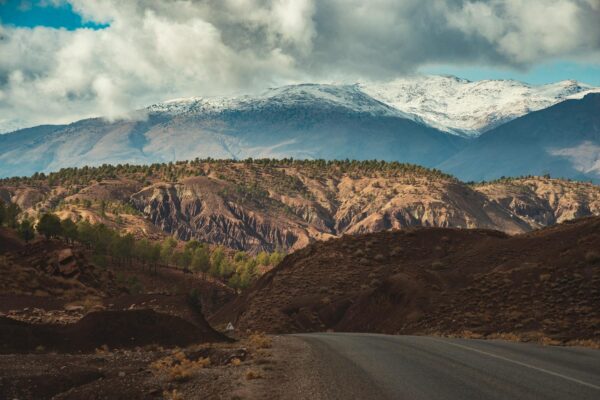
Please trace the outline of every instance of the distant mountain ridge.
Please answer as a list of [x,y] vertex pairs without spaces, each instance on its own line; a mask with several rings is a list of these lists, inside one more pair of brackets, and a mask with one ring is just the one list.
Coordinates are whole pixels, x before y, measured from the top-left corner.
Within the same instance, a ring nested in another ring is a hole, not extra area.
[[585,180],[600,181],[600,94],[589,94],[580,100],[568,100],[545,109],[530,113],[507,123],[485,133],[447,160],[437,166],[443,170],[467,180],[477,181],[494,179],[500,176],[540,175],[547,174]]
[[[143,164],[209,157],[218,158],[271,158],[376,159],[414,163],[429,167],[447,168],[460,178],[470,180],[469,168],[477,169],[476,165],[465,164],[455,157],[470,149],[477,149],[477,143],[488,143],[491,134],[508,123],[529,116],[534,110],[545,109],[570,98],[592,115],[595,110],[585,106],[584,96],[600,96],[600,90],[574,81],[565,81],[543,86],[533,86],[514,81],[488,81],[472,82],[453,77],[428,77],[398,80],[385,84],[362,83],[350,85],[304,84],[275,88],[255,96],[177,99],[153,105],[134,113],[132,119],[109,122],[100,118],[87,119],[64,125],[34,127],[0,136],[0,176],[29,175],[38,171],[48,172],[71,166],[129,163]],[[518,171],[523,175],[547,172],[563,177],[600,180],[600,144],[594,139],[584,142],[576,137],[585,129],[594,130],[594,122],[588,120],[586,126],[571,125],[573,140],[547,150],[543,159],[551,163],[529,170],[526,162]],[[490,180],[506,174],[507,169],[500,164],[481,175]],[[536,144],[546,149],[543,136]],[[519,145],[515,138],[507,147]],[[526,161],[531,158],[521,152],[521,157]],[[562,113],[560,118],[569,119],[570,115]]]
[[[574,80],[567,80],[545,85],[531,85],[513,80],[493,80],[471,81],[451,76],[417,76],[380,83],[366,82],[348,85],[312,84],[293,85],[270,89],[256,96],[218,97],[198,97],[175,99],[149,106],[145,110],[154,113],[166,113],[177,115],[191,112],[213,114],[231,111],[250,111],[264,106],[271,101],[277,106],[302,103],[312,97],[319,97],[328,105],[348,108],[356,112],[403,117],[435,128],[448,133],[470,137],[475,137],[486,131],[525,114],[548,107],[568,99],[580,99],[587,94],[600,92],[600,89]],[[365,95],[370,96],[369,100],[365,101]]]

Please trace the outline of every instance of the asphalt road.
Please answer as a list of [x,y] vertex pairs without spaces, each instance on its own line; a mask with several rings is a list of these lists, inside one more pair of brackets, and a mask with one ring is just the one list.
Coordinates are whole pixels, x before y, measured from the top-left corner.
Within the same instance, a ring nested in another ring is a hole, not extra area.
[[406,399],[410,400],[433,399],[571,399],[575,400],[600,399],[600,351],[581,348],[543,346],[513,342],[367,334],[321,333],[294,335],[309,344],[315,361],[313,374],[317,377],[321,397],[327,399]]

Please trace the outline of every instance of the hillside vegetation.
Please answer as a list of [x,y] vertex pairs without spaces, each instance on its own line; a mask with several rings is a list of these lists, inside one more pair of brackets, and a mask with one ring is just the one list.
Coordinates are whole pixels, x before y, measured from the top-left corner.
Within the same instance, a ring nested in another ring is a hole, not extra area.
[[270,159],[235,161],[227,160],[197,159],[191,161],[143,166],[124,165],[62,169],[58,172],[0,180],[0,197],[5,203],[18,205],[23,212],[21,218],[38,218],[42,213],[53,212],[63,219],[101,223],[119,232],[153,240],[163,240],[166,236],[215,244],[256,253],[263,251],[289,251],[299,249],[314,241],[344,235],[418,226],[497,229],[513,235],[578,217],[600,214],[600,188],[594,184],[541,177],[524,177],[477,184],[466,184],[440,171],[403,163],[375,161],[274,160]]

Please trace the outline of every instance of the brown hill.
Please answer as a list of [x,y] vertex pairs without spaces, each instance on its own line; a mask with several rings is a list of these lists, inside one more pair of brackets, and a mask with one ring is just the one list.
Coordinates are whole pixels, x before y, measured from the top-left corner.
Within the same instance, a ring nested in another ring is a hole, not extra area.
[[463,334],[488,335],[509,333],[529,337],[545,337],[561,341],[580,339],[600,340],[600,217],[579,220],[512,237],[498,231],[439,228],[420,228],[352,236],[313,244],[285,258],[281,264],[263,277],[249,290],[214,316],[212,322],[220,325],[232,321],[239,330],[261,330],[280,333],[333,330],[413,334]]
[[87,219],[141,235],[159,238],[167,232],[185,240],[195,238],[203,241],[251,251],[282,249],[297,250],[314,241],[349,234],[363,233],[415,226],[427,226],[492,229],[515,234],[582,216],[600,215],[600,187],[590,184],[538,177],[511,179],[476,185],[468,185],[440,172],[412,165],[371,161],[321,161],[264,160],[242,161],[196,161],[146,166],[106,166],[95,168],[68,169],[48,175],[0,180],[0,198],[17,204],[32,216],[49,209],[64,218]]
[[0,254],[2,254],[11,251],[18,251],[22,249],[24,245],[23,241],[18,237],[17,233],[13,230],[4,228],[0,226]]
[[70,324],[31,324],[0,316],[0,353],[30,353],[41,347],[46,351],[85,352],[91,352],[106,345],[112,348],[129,348],[149,345],[176,346],[184,346],[197,343],[228,341],[227,337],[215,331],[206,324],[201,326],[172,315],[160,313],[148,309],[143,310],[111,311],[100,311],[89,313],[77,322]]

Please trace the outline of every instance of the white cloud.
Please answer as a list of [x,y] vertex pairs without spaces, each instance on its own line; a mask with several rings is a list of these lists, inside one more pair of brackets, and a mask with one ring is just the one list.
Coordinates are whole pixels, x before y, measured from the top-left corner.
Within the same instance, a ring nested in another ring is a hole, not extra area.
[[600,147],[589,141],[585,141],[579,145],[574,147],[558,149],[553,149],[548,152],[552,155],[563,157],[569,160],[575,170],[588,174],[594,174],[600,177]]
[[533,63],[541,59],[567,55],[581,51],[586,48],[597,51],[599,30],[593,26],[594,20],[586,18],[593,15],[585,15],[587,9],[593,3],[568,0],[549,0],[543,1],[517,0],[497,1],[485,2],[467,2],[457,9],[448,9],[448,23],[469,35],[478,35],[484,38],[491,47],[510,61],[519,64]]
[[173,97],[213,95],[255,91],[270,86],[298,81],[366,78],[381,79],[413,71],[423,64],[438,63],[482,64],[513,67],[523,67],[554,58],[584,57],[598,61],[600,42],[600,9],[596,0],[527,0],[453,1],[389,0],[212,0],[200,1],[170,0],[70,0],[74,10],[86,20],[109,24],[108,28],[99,30],[83,29],[72,31],[40,27],[32,29],[0,25],[0,126],[31,125],[42,123],[63,123],[89,116],[102,115],[112,118],[122,117],[129,110]]

